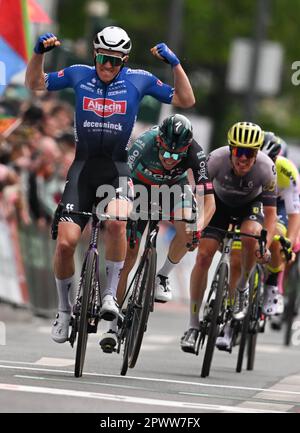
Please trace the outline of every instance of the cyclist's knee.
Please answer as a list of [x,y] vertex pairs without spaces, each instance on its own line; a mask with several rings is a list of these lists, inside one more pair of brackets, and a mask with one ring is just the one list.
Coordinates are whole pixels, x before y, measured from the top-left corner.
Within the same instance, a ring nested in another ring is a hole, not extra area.
[[239,250],[239,252],[234,250],[232,250],[230,260],[230,265],[232,270],[234,270],[239,271],[241,268],[241,255]]
[[207,269],[210,267],[214,254],[209,251],[210,250],[206,251],[203,249],[199,249],[198,252],[196,259],[196,266],[199,267],[201,268],[199,269]]
[[192,232],[188,233],[187,234],[184,230],[183,232],[176,232],[175,236],[173,240],[177,242],[179,245],[179,243],[183,245],[184,247],[187,243],[191,243],[193,238],[193,234]]
[[242,237],[242,251],[248,252],[246,253],[253,252],[253,254],[256,249],[257,251],[257,243],[256,239],[244,237]]
[[107,233],[110,238],[120,238],[120,236],[126,236],[126,221],[122,221],[117,220],[113,221],[107,221],[106,226]]
[[60,256],[66,256],[68,257],[73,255],[77,245],[81,236],[81,231],[80,227],[76,224],[66,223],[59,223],[58,236],[56,247],[56,254]]
[[74,254],[76,248],[77,242],[73,241],[75,240],[64,239],[60,239],[57,243],[56,250],[56,255],[62,257],[72,257]]

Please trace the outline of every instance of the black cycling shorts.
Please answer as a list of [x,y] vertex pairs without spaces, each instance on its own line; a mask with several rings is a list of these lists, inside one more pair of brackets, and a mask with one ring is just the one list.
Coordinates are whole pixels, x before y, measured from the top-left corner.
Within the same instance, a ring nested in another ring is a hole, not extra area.
[[[104,157],[81,161],[83,160],[74,160],[68,172],[64,191],[61,200],[64,204],[66,209],[70,210],[91,212],[94,204],[98,204],[100,200],[106,199],[109,195],[104,196],[103,193],[107,188],[110,192],[112,187],[117,199],[133,200],[133,184],[130,176],[130,172],[126,162],[116,162]],[[82,231],[87,223],[87,218],[79,216],[70,215],[62,217],[61,221],[73,222],[79,225]],[[97,197],[97,191],[100,186],[101,190],[101,195]]]
[[230,222],[231,217],[237,217],[239,225],[246,220],[256,221],[262,225],[264,221],[263,205],[261,201],[261,196],[257,196],[255,199],[248,203],[238,207],[231,207],[226,204],[220,200],[216,194],[214,194],[216,206],[216,210],[214,214],[207,227],[202,232],[201,238],[211,238],[215,239],[219,242],[221,242],[226,234],[212,228],[211,227],[221,228],[219,229],[227,230]]

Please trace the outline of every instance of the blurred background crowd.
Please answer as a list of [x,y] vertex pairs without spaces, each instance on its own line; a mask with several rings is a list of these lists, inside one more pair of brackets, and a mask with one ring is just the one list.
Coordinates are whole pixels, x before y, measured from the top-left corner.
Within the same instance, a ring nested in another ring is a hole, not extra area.
[[46,94],[35,99],[33,94],[31,100],[22,102],[6,100],[0,104],[0,110],[10,117],[10,125],[0,137],[0,191],[2,213],[7,218],[15,212],[19,221],[26,225],[32,222],[40,228],[45,227],[51,220],[55,209],[60,199],[68,169],[74,157],[73,110],[68,103],[58,100],[56,96]]

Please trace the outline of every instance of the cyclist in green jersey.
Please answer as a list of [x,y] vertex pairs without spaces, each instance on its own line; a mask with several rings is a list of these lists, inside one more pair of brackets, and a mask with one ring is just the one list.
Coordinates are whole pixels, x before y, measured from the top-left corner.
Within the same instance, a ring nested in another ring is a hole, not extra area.
[[[124,266],[121,272],[117,293],[118,303],[122,301],[126,287],[128,276],[136,261],[139,249],[139,242],[148,222],[148,209],[155,200],[153,196],[158,197],[157,191],[165,188],[159,203],[164,219],[168,219],[171,216],[175,218],[174,225],[176,233],[169,247],[168,255],[163,265],[157,272],[156,280],[155,301],[160,302],[166,302],[173,298],[168,279],[169,273],[180,261],[188,250],[187,244],[191,239],[191,227],[180,219],[184,218],[189,219],[197,201],[198,219],[197,227],[200,231],[207,225],[215,209],[212,184],[209,179],[207,173],[206,158],[202,148],[193,138],[191,122],[184,115],[176,114],[166,118],[160,126],[156,126],[147,131],[137,138],[128,152],[128,162],[134,184],[134,189],[145,192],[146,201],[142,207],[147,209],[144,215],[140,211],[140,217],[137,221],[137,243],[133,249],[128,247]],[[116,319],[111,323],[109,333],[103,334],[100,344],[114,347],[116,343]],[[187,172],[189,168],[192,171],[195,183],[195,189],[194,194],[188,180]],[[171,195],[170,200],[166,206],[169,197],[168,191],[174,191],[174,186],[180,194]]]

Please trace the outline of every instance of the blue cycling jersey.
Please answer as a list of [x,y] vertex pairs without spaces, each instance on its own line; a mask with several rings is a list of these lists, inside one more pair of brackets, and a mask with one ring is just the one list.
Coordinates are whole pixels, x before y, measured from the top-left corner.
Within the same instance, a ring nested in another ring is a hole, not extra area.
[[76,159],[85,160],[97,156],[107,156],[115,161],[127,161],[126,147],[133,129],[140,103],[144,95],[150,95],[164,103],[171,103],[174,92],[172,87],[163,83],[156,77],[147,71],[123,67],[113,81],[107,84],[100,80],[94,67],[83,65],[74,65],[57,72],[45,74],[45,83],[48,90],[58,90],[70,87],[74,89],[76,97],[75,118],[74,124],[76,145]]

